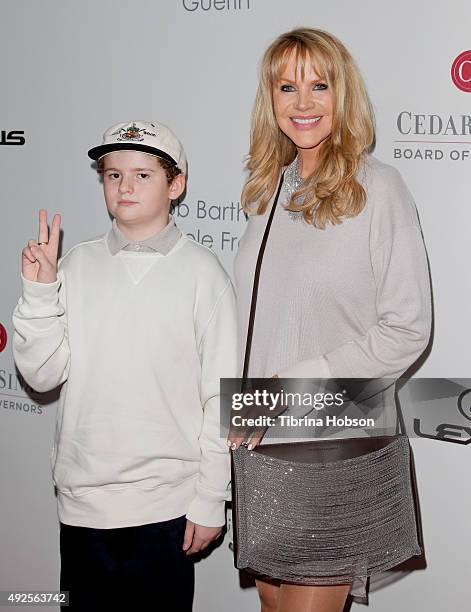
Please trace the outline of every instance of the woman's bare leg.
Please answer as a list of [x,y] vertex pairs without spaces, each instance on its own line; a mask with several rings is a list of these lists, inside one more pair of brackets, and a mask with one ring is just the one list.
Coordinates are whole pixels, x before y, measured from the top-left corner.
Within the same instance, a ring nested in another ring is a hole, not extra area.
[[279,590],[278,607],[275,612],[342,612],[351,587],[351,585],[311,586],[296,585],[281,583]]
[[256,579],[256,584],[261,603],[261,612],[278,612],[278,607],[280,587],[278,583],[274,583],[258,579]]

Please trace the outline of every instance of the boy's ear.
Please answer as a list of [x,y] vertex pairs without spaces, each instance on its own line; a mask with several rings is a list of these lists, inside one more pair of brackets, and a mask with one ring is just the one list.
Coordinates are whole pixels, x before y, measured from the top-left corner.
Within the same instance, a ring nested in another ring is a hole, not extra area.
[[171,200],[175,200],[179,198],[183,192],[185,188],[186,180],[185,176],[182,174],[178,174],[173,180],[169,187],[169,194]]

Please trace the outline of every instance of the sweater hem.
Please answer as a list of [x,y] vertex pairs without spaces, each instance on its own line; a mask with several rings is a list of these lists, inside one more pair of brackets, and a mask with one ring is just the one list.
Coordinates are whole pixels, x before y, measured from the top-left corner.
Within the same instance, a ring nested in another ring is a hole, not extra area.
[[135,526],[160,522],[186,515],[189,506],[195,495],[195,486],[198,475],[177,485],[166,485],[153,489],[148,490],[131,487],[117,490],[99,488],[95,491],[84,496],[75,496],[59,491],[57,495],[58,505],[58,514],[60,522],[69,525],[100,529],[109,529]]

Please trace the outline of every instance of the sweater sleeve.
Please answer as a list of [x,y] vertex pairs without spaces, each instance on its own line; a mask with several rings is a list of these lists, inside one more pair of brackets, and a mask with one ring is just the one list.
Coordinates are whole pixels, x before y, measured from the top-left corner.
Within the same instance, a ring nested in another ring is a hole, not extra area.
[[277,375],[281,378],[315,378],[322,379],[331,378],[332,374],[327,361],[323,356],[318,358],[310,359],[299,361],[281,370]]
[[431,324],[431,300],[429,276],[426,253],[419,227],[412,225],[399,230],[393,238],[375,249],[371,255],[372,267],[377,289],[377,324],[368,329],[365,334],[346,343],[325,354],[333,377],[371,378],[398,377],[414,363],[426,348],[429,339]]
[[377,322],[362,335],[347,342],[324,355],[333,377],[372,378],[397,378],[415,362],[425,349],[429,340],[432,318],[430,280],[427,258],[415,204],[411,194],[398,171],[385,164],[371,171],[367,184],[368,206],[371,210],[370,240],[369,245],[371,266],[376,290],[376,304]]
[[414,200],[398,171],[390,166],[382,164],[368,168],[366,187],[371,218],[369,245],[371,268],[376,289],[376,306],[377,322],[362,335],[348,341],[321,355],[292,364],[286,369],[277,374],[281,377],[333,378],[397,378],[413,364],[426,348],[429,338],[432,318],[430,282],[427,258]]
[[70,359],[70,353],[68,341],[65,299],[65,293],[62,289],[64,279],[59,271],[57,280],[53,283],[43,283],[30,281],[22,277],[23,292],[13,314],[14,335],[13,340],[13,352],[16,365],[26,381],[34,390],[41,392],[48,391],[56,387],[67,379]]
[[235,377],[237,364],[235,297],[230,280],[228,280],[214,307],[200,343],[201,377],[201,400],[203,408],[203,423],[199,439],[201,451],[199,473],[196,485],[196,492],[187,512],[187,518],[199,525],[217,527],[225,524],[225,501],[230,499],[230,456],[225,436],[221,436],[220,421],[220,378]]

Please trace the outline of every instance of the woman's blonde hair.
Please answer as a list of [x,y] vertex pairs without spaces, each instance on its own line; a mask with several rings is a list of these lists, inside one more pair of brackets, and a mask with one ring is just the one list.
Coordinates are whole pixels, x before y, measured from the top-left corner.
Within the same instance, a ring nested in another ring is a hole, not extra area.
[[[258,202],[257,215],[264,212],[276,188],[281,168],[291,163],[297,154],[296,146],[279,128],[274,114],[272,98],[273,87],[285,69],[293,51],[303,77],[306,64],[310,62],[318,75],[326,81],[333,94],[333,117],[331,134],[320,147],[317,167],[313,175],[308,178],[304,187],[292,195],[289,209],[303,211],[305,220],[319,228],[325,228],[327,222],[338,225],[343,217],[357,216],[365,206],[366,194],[357,177],[362,155],[370,149],[374,140],[374,122],[372,110],[363,80],[350,54],[339,40],[327,32],[309,28],[301,28],[282,34],[272,43],[263,56],[260,81],[252,114],[251,139],[249,155],[246,164],[249,176],[242,193],[242,204],[247,213],[254,213],[253,203]],[[304,200],[302,204],[295,202],[303,196]]]

